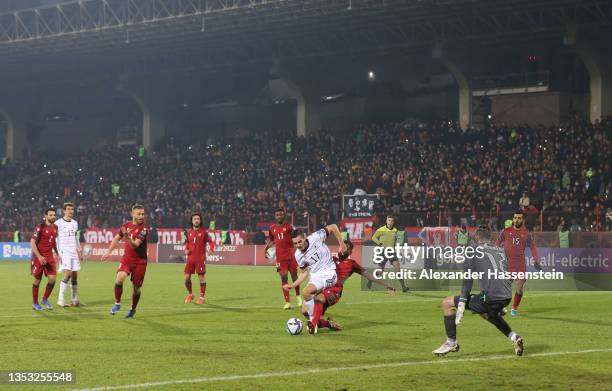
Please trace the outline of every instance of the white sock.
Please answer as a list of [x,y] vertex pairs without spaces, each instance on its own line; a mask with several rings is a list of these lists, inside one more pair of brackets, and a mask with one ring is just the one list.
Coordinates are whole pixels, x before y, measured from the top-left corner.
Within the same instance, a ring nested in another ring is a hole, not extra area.
[[71,295],[71,299],[73,303],[77,302],[78,301],[77,296],[77,284],[72,284],[71,287],[72,288]]
[[60,283],[59,295],[58,296],[58,301],[62,302],[64,301],[65,291],[67,288],[67,286],[68,284],[62,280]]
[[304,302],[305,304],[310,318],[312,318],[314,313],[314,305],[315,303],[313,298],[309,300]]
[[512,342],[515,342],[516,340],[519,336],[518,334],[513,331],[511,333],[510,331],[509,337]]

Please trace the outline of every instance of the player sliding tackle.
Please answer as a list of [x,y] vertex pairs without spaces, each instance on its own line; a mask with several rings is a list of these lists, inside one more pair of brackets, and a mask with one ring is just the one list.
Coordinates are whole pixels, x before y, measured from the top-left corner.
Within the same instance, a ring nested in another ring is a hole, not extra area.
[[315,300],[314,315],[312,319],[312,323],[320,327],[324,327],[333,330],[341,330],[341,326],[330,319],[324,320],[322,316],[328,308],[338,303],[342,295],[344,283],[354,272],[364,277],[370,282],[374,282],[386,287],[390,294],[394,294],[395,290],[393,287],[381,280],[376,279],[354,260],[350,258],[353,250],[353,244],[349,241],[344,241],[346,248],[346,252],[338,254],[338,257],[334,257],[334,261],[336,266],[337,281],[334,286],[325,289],[320,293],[316,295]]
[[144,223],[145,217],[145,211],[143,206],[137,204],[132,207],[132,221],[126,223],[121,226],[120,231],[113,239],[102,260],[105,260],[118,244],[121,239],[125,239],[125,251],[117,271],[114,292],[115,290],[115,303],[110,312],[113,316],[120,309],[121,299],[123,288],[123,284],[128,275],[131,275],[131,280],[133,284],[132,306],[126,315],[126,319],[133,318],[139,301],[141,292],[140,290],[144,280],[147,266],[147,247],[148,229]]
[[487,226],[481,226],[476,232],[476,241],[483,248],[484,258],[470,258],[465,261],[465,271],[481,273],[480,284],[481,292],[477,295],[470,294],[473,284],[473,279],[465,279],[462,286],[461,295],[445,298],[442,303],[447,340],[437,349],[433,351],[434,355],[443,356],[450,352],[459,352],[459,345],[456,338],[456,327],[461,321],[466,308],[482,317],[491,323],[501,332],[511,340],[517,356],[521,356],[523,352],[523,339],[511,329],[507,322],[503,319],[504,309],[510,302],[512,294],[512,281],[507,279],[489,278],[489,270],[496,275],[501,272],[506,272],[508,264],[502,250],[490,244],[491,233]]
[[302,272],[296,281],[291,284],[286,284],[282,287],[287,291],[300,285],[308,276],[310,277],[308,285],[303,289],[302,294],[303,300],[310,318],[307,324],[310,334],[316,334],[318,329],[318,325],[312,322],[315,304],[314,297],[325,289],[334,285],[337,281],[336,268],[329,249],[325,243],[326,238],[332,233],[339,244],[339,252],[342,253],[346,251],[346,247],[341,238],[341,234],[336,224],[331,224],[306,237],[303,232],[295,229],[292,233],[292,241],[295,248],[295,257]]

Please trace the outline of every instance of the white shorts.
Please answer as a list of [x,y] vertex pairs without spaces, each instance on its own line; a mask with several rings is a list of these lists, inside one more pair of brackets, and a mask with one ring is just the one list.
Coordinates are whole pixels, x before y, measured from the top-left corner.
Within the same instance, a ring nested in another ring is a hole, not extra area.
[[80,261],[77,254],[69,253],[64,253],[60,252],[59,257],[60,259],[58,271],[68,270],[73,271],[80,271]]
[[336,270],[332,270],[330,271],[325,271],[319,272],[315,274],[311,274],[310,277],[309,284],[313,284],[317,289],[317,291],[321,291],[326,288],[328,288],[336,284],[337,280]]

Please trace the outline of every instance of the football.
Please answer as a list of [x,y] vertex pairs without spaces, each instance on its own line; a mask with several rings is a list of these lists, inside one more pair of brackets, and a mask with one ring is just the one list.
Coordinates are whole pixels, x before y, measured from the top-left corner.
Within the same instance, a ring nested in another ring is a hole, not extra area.
[[266,252],[266,258],[270,260],[274,260],[276,255],[276,251],[275,246],[273,246],[269,248],[268,249]]
[[287,332],[292,335],[299,335],[301,332],[303,328],[303,324],[301,320],[297,318],[292,318],[287,321],[286,328]]

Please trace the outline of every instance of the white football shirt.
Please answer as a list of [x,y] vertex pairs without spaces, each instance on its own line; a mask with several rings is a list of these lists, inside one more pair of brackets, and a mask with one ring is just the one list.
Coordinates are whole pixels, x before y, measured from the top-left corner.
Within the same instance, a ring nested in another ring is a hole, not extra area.
[[56,241],[58,253],[61,252],[67,253],[76,254],[78,249],[80,249],[80,244],[77,237],[78,225],[77,221],[72,218],[69,222],[63,218],[61,218],[54,223],[57,227],[57,239]]
[[316,274],[320,272],[335,271],[335,263],[334,263],[329,249],[325,242],[327,234],[325,229],[320,229],[307,237],[309,245],[305,252],[298,249],[295,252],[295,258],[300,268],[310,267],[309,268],[311,274]]

